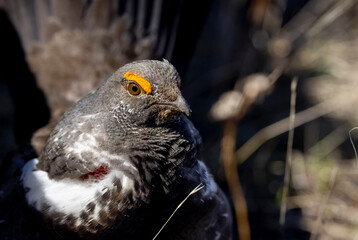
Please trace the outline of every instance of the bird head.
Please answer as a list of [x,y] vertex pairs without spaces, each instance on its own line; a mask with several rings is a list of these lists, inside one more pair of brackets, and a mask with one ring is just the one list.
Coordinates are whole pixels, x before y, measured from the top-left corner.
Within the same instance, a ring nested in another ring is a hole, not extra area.
[[[201,141],[199,136],[189,120],[181,115],[190,115],[190,110],[189,106],[183,97],[180,90],[180,77],[174,66],[167,61],[143,60],[127,64],[118,69],[99,89],[85,97],[69,109],[57,124],[49,137],[46,145],[39,158],[39,167],[48,172],[50,177],[60,179],[68,177],[85,179],[105,175],[107,169],[117,169],[117,158],[108,156],[124,155],[139,156],[154,160],[146,162],[162,162],[155,167],[161,168],[170,154],[175,155],[175,151],[166,149],[176,145],[180,145],[175,149],[182,150],[186,144],[191,146],[185,147],[187,151],[178,162],[184,161],[186,155],[191,155],[190,148],[194,151]],[[102,152],[107,152],[102,156]]]
[[167,60],[159,61],[145,60],[131,63],[122,67],[116,72],[112,76],[104,85],[104,100],[110,108],[116,108],[120,110],[124,117],[138,125],[161,125],[176,120],[182,113],[189,116],[191,111],[186,101],[182,95],[180,89],[180,78],[178,73],[174,67]]

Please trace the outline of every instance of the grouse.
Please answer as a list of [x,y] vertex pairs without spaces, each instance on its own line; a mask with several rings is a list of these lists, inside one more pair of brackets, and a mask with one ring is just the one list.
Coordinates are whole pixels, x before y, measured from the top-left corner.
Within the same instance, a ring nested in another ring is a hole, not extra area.
[[123,65],[98,89],[81,100],[66,112],[50,134],[45,147],[37,158],[29,160],[15,179],[9,179],[2,187],[0,194],[0,233],[4,239],[154,239],[231,239],[231,225],[232,219],[228,203],[224,195],[211,176],[203,162],[199,160],[201,137],[189,119],[190,109],[180,90],[180,77],[174,66],[167,61],[143,60]]

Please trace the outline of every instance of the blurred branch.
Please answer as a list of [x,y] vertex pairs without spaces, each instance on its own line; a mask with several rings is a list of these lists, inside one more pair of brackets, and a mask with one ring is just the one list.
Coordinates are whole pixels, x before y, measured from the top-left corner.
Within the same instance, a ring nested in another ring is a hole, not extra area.
[[253,25],[256,27],[260,26],[262,24],[265,14],[266,11],[271,2],[271,0],[255,0],[251,1],[248,11],[248,15]]
[[280,222],[281,226],[284,226],[285,222],[285,218],[287,206],[287,199],[289,186],[290,176],[292,161],[292,149],[293,145],[294,129],[295,116],[296,100],[297,80],[297,76],[292,80],[291,85],[291,93],[290,106],[289,127],[288,141],[287,144],[286,161],[284,179],[283,193],[282,197],[280,213]]
[[341,0],[336,2],[332,7],[321,16],[317,19],[317,20],[310,28],[306,33],[307,38],[311,38],[315,36],[320,32],[327,26],[335,20],[354,5],[355,3],[356,5],[356,0],[345,0],[343,1]]
[[234,205],[238,228],[239,238],[243,240],[250,240],[250,227],[248,217],[247,206],[246,202],[240,182],[236,164],[235,159],[235,154],[234,154],[236,142],[237,123],[235,119],[231,118],[224,123],[223,136],[221,144],[222,148],[221,153],[221,159],[224,166],[225,175],[227,180],[232,198]]
[[[267,141],[275,137],[288,131],[289,117],[287,117],[262,129],[253,136],[243,145],[236,151],[237,162],[240,164],[244,162],[249,157],[260,147]],[[294,127],[295,128],[318,118],[328,114],[337,110],[334,104],[335,100],[329,100],[316,105],[298,113],[296,113]]]
[[[326,27],[342,15],[358,2],[354,0],[329,0],[325,1],[313,0],[306,4],[306,6],[289,22],[280,30],[278,34],[269,41],[268,46],[268,50],[273,57],[279,59],[283,62],[288,61],[290,56],[303,45],[316,36]],[[318,13],[312,12],[309,9],[313,9],[316,11],[320,9]]]
[[283,35],[288,37],[293,42],[298,38],[306,33],[312,27],[319,17],[324,15],[328,8],[333,5],[336,0],[329,0],[323,1],[315,0],[311,0],[286,24],[281,30],[278,35]]
[[221,143],[221,155],[220,157],[224,167],[225,174],[227,181],[234,205],[238,228],[239,236],[241,240],[250,240],[250,229],[248,217],[246,201],[244,195],[240,182],[235,155],[237,130],[239,122],[252,104],[259,97],[268,93],[274,83],[281,74],[281,70],[278,69],[270,75],[256,74],[251,75],[239,82],[238,80],[234,90],[224,93],[211,109],[211,115],[215,120],[224,121],[223,136]]

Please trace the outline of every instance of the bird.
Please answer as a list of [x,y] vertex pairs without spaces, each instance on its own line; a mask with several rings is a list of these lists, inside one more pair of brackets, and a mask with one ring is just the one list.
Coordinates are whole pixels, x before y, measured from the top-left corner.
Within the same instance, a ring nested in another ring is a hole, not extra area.
[[50,134],[44,148],[38,157],[25,161],[17,176],[1,186],[0,195],[0,229],[3,239],[206,239],[232,239],[232,218],[230,206],[224,193],[217,184],[204,163],[200,159],[200,149],[202,142],[200,134],[189,119],[191,110],[180,89],[181,79],[175,67],[166,60],[140,60],[122,66],[95,91],[86,96],[66,111]]

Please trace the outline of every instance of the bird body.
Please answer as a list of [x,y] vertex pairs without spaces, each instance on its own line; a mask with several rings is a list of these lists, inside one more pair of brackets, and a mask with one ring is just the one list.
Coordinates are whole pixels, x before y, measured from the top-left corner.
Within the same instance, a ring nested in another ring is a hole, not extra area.
[[23,190],[17,189],[12,195],[23,199],[20,209],[26,209],[21,213],[42,221],[37,224],[33,222],[24,221],[25,216],[14,217],[22,211],[9,210],[6,215],[12,218],[0,224],[9,228],[11,224],[19,224],[28,231],[9,233],[7,237],[26,235],[23,239],[72,239],[76,238],[97,239],[152,239],[166,222],[174,211],[196,186],[201,184],[205,187],[189,197],[159,234],[157,239],[231,239],[231,214],[225,197],[214,181],[206,167],[199,159],[199,152],[201,141],[200,135],[187,117],[191,111],[179,89],[180,82],[178,73],[168,61],[154,61],[146,60],[127,64],[114,73],[99,89],[81,100],[66,112],[51,133],[45,147],[39,157],[26,163],[17,187]]

